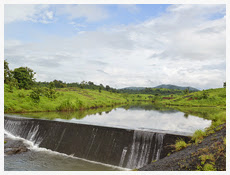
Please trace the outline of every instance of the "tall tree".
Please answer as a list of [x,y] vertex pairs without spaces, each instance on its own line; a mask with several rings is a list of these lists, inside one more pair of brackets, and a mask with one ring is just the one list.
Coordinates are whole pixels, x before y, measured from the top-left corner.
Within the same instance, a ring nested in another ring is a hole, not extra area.
[[4,62],[4,83],[8,84],[10,88],[11,92],[13,89],[13,87],[18,87],[18,83],[17,81],[13,76],[12,72],[9,68],[9,64],[5,59]]
[[9,63],[8,62],[4,60],[4,83],[9,83],[10,81],[11,76],[12,78],[11,72],[9,68]]
[[34,86],[35,80],[34,75],[36,74],[33,70],[27,67],[21,67],[14,69],[14,71],[12,73],[14,77],[18,82],[19,89],[20,88],[29,89]]

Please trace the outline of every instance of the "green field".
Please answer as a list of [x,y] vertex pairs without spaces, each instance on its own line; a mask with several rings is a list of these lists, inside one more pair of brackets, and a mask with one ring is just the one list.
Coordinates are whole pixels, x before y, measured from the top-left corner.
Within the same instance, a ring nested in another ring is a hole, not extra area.
[[4,109],[5,113],[37,112],[54,111],[74,111],[97,108],[104,107],[114,107],[120,104],[129,104],[135,102],[146,102],[157,105],[164,106],[173,106],[196,107],[216,107],[226,109],[226,88],[212,89],[203,91],[195,92],[183,95],[160,96],[156,96],[147,94],[138,94],[116,93],[111,92],[103,90],[102,89],[100,93],[98,90],[75,88],[63,88],[55,89],[55,98],[50,98],[43,94],[45,93],[39,93],[39,101],[35,101],[31,96],[33,90],[27,90],[14,88],[11,90],[7,84],[4,85]]
[[226,88],[219,88],[217,89],[210,89],[202,91],[195,92],[184,95],[176,95],[171,98],[173,99],[164,100],[160,100],[159,103],[167,105],[183,106],[196,107],[217,107],[226,108]]
[[102,90],[100,92],[97,90],[93,90],[77,88],[64,88],[56,89],[56,98],[49,98],[41,93],[39,102],[35,102],[30,96],[33,90],[16,89],[10,90],[9,86],[6,83],[4,86],[4,109],[5,113],[14,112],[12,113],[31,112],[54,111],[73,111],[89,109],[97,108],[102,107],[115,107],[116,105],[128,103],[132,101],[143,100],[148,99],[146,95],[141,95],[141,99],[139,95],[133,95],[114,93]]

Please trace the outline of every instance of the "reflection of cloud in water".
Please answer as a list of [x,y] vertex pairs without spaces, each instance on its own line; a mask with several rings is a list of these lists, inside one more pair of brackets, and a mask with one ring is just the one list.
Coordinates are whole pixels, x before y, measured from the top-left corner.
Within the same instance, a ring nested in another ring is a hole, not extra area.
[[118,108],[115,110],[113,110],[109,113],[101,112],[103,114],[89,115],[84,118],[80,120],[74,119],[70,120],[69,122],[83,123],[97,125],[117,127],[124,127],[132,129],[138,129],[142,128],[149,129],[164,130],[180,132],[185,132],[192,133],[198,129],[203,129],[211,125],[211,121],[201,118],[194,116],[189,115],[185,117],[183,112],[175,111],[170,112],[170,111],[165,112],[153,110],[149,111],[143,110],[127,110],[122,108]]

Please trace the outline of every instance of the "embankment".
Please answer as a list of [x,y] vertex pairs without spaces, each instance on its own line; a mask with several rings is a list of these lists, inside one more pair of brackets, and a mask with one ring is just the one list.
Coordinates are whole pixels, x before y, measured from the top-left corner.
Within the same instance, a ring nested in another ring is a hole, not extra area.
[[193,144],[182,150],[174,153],[169,156],[165,157],[162,159],[145,166],[139,169],[141,171],[186,171],[190,170],[197,171],[195,170],[214,171],[214,170],[221,171],[225,171],[226,169],[226,124],[219,126],[220,130],[217,127],[217,130],[219,130],[205,138],[204,139],[201,143],[197,144]]

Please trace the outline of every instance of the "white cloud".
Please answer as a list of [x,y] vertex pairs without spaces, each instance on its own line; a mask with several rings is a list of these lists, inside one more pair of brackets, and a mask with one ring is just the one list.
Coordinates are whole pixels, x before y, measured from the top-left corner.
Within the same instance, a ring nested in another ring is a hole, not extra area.
[[108,18],[109,15],[106,9],[99,5],[65,5],[63,6],[59,6],[57,9],[57,14],[60,15],[68,15],[69,19],[74,20],[72,19],[80,18],[84,18],[89,22],[93,22],[103,20],[107,18]]
[[51,10],[50,5],[33,5],[29,4],[31,5],[5,5],[5,24],[9,23],[21,21],[28,21],[44,23],[49,23],[53,21],[55,15],[67,15],[71,21],[72,20],[79,18],[83,18],[88,22],[94,22],[106,19],[109,15],[107,11],[103,6],[95,5],[56,5],[55,11]]
[[[223,13],[225,6],[213,5],[174,5],[169,8],[166,14],[135,25],[120,26],[112,28],[102,28],[95,31],[86,31],[74,37],[69,38],[53,37],[45,37],[42,43],[36,43],[24,44],[18,41],[6,41],[5,48],[5,57],[9,62],[11,68],[22,66],[29,66],[37,72],[37,79],[43,81],[50,81],[54,79],[60,79],[64,81],[71,82],[92,81],[98,84],[108,84],[113,87],[138,86],[155,86],[162,83],[203,88],[210,88],[221,87],[225,78],[225,65],[226,61],[225,50],[226,49],[225,18],[212,19],[216,13]],[[74,15],[76,17],[81,15]]]
[[122,4],[118,5],[119,8],[123,8],[127,10],[131,13],[135,13],[140,12],[140,9],[136,6],[138,5],[132,4]]
[[5,23],[9,23],[21,21],[30,21],[35,22],[48,23],[52,21],[53,19],[53,12],[49,10],[49,5],[5,5]]

